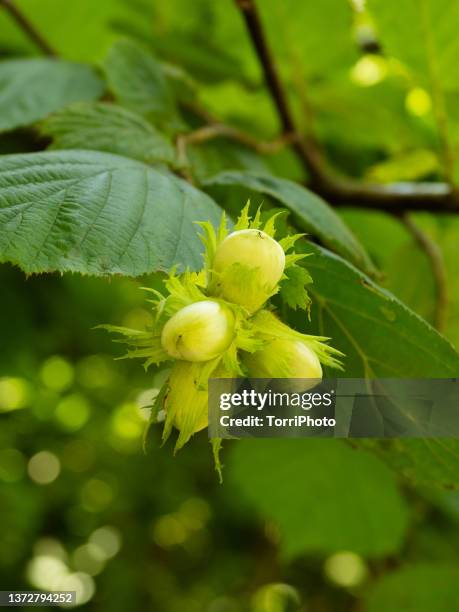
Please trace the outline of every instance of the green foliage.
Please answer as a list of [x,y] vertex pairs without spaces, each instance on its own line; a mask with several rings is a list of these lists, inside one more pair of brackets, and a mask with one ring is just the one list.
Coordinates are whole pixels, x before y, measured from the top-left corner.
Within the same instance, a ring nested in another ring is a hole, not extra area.
[[439,145],[443,160],[445,174],[450,180],[457,177],[457,166],[455,162],[457,142],[457,130],[454,128],[449,106],[449,92],[456,92],[459,82],[456,66],[459,59],[459,51],[452,33],[457,26],[459,19],[459,11],[456,5],[452,7],[446,0],[423,0],[415,4],[409,0],[403,0],[397,4],[380,0],[370,0],[369,7],[375,19],[377,29],[382,39],[385,50],[394,57],[402,61],[413,74],[418,84],[425,88],[430,94],[437,128]]
[[90,67],[59,60],[37,59],[9,60],[0,63],[0,130],[11,130],[16,127],[28,125],[73,102],[87,100],[93,100],[100,97],[104,89],[104,84]]
[[386,51],[399,59],[412,69],[426,87],[454,90],[459,86],[459,79],[456,69],[456,63],[459,58],[459,51],[456,46],[454,36],[451,35],[459,20],[459,9],[445,0],[422,0],[416,4],[408,0],[401,0],[396,3],[382,0],[368,0],[369,8],[376,21],[376,26]]
[[173,265],[200,267],[201,257],[195,221],[209,219],[217,224],[220,213],[218,206],[207,196],[173,175],[154,169],[134,160],[99,152],[73,151],[60,151],[24,155],[6,156],[2,159],[0,177],[0,226],[3,230],[0,240],[0,260],[16,263],[27,272],[69,271],[101,275],[121,273],[132,277],[156,270],[169,270]]
[[266,451],[266,440],[241,440],[234,449],[228,469],[228,476],[243,497],[257,513],[278,525],[281,537],[280,545],[283,556],[290,558],[307,553],[329,553],[341,550],[351,550],[370,557],[379,557],[397,552],[402,545],[407,523],[407,511],[392,475],[383,464],[369,454],[351,450],[340,441],[311,439],[305,440],[282,439],[269,441],[269,452]]
[[[80,0],[65,6],[53,0],[18,0],[17,5],[36,28],[45,34],[52,47],[56,49],[58,53],[67,59],[75,61],[93,62],[102,59],[106,51],[117,37],[116,33],[113,28],[113,21],[125,19],[132,13],[132,8],[127,10],[127,2],[123,0],[100,0],[96,3],[91,0]],[[11,18],[6,11],[1,11],[0,16],[0,30],[2,34],[2,51],[22,55],[37,54],[38,50],[36,46]],[[82,31],[84,35],[82,40]]]
[[[339,0],[322,0],[320,11],[311,3],[299,3],[294,0],[289,0],[279,3],[274,0],[266,0],[260,3],[260,10],[271,36],[270,40],[278,60],[284,64],[286,72],[288,67],[291,80],[299,77],[294,74],[299,72],[312,80],[350,65],[357,56],[356,49],[352,39],[353,12],[350,4]],[[324,33],[327,37],[327,44],[323,44]],[[305,24],[307,24],[308,36],[305,36]]]
[[82,103],[71,105],[47,118],[41,125],[42,133],[53,138],[52,148],[59,149],[90,149],[112,153],[139,160],[148,163],[172,163],[175,158],[175,152],[168,138],[140,116],[133,112],[113,104],[97,103]]
[[[119,612],[136,609],[243,612],[334,611],[452,612],[457,609],[459,443],[453,439],[355,440],[350,446],[338,440],[250,440],[230,442],[223,452],[225,483],[220,487],[212,470],[207,435],[198,433],[175,459],[162,449],[157,425],[169,371],[143,373],[128,361],[113,361],[118,352],[100,331],[89,331],[102,321],[137,330],[133,351],[151,348],[151,318],[138,284],[162,290],[163,270],[203,267],[197,223],[216,227],[223,208],[235,220],[250,194],[254,203],[291,214],[277,223],[283,235],[307,232],[295,245],[306,257],[288,268],[275,301],[279,314],[299,333],[324,335],[345,354],[343,376],[388,377],[457,377],[459,332],[458,215],[411,214],[443,260],[447,297],[442,335],[431,327],[438,319],[439,291],[431,259],[396,215],[374,210],[336,209],[307,189],[308,172],[291,143],[279,151],[260,146],[282,135],[281,123],[237,2],[120,0],[13,0],[17,8],[57,54],[48,59],[0,2],[0,282],[2,289],[0,328],[0,510],[3,528],[0,561],[3,589],[43,588],[30,577],[38,558],[64,564],[68,575],[83,577],[91,595],[81,610]],[[458,6],[445,0],[294,1],[254,0],[299,133],[316,143],[335,176],[367,182],[458,180]],[[94,532],[109,527],[118,537],[123,549],[101,563],[91,558]],[[61,470],[55,480],[44,485],[35,480],[32,458],[43,451],[53,454]],[[187,419],[206,404],[181,391],[179,379],[175,404]],[[222,122],[237,133],[193,140],[196,131]],[[155,404],[145,445],[149,455],[141,454],[147,405]],[[212,445],[217,459],[220,441]]]
[[173,95],[162,67],[147,50],[127,40],[120,40],[112,47],[104,63],[104,68],[110,89],[119,103],[134,111],[139,113],[165,127],[181,127],[181,122],[179,118]]

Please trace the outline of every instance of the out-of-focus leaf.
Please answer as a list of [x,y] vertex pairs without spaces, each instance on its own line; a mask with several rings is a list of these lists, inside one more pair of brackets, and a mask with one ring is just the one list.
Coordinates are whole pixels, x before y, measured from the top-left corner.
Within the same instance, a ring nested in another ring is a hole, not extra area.
[[154,4],[153,33],[147,36],[159,55],[183,66],[194,76],[201,81],[210,82],[217,82],[228,79],[232,79],[248,83],[259,76],[259,67],[243,22],[235,4],[230,2],[208,2],[208,0],[194,0],[192,5],[186,0],[170,0],[167,2]]
[[209,220],[218,225],[221,210],[208,196],[171,174],[156,170],[137,161],[122,157],[94,151],[58,151],[32,154],[4,156],[0,161],[0,260],[14,263],[27,272],[73,271],[97,275],[120,274],[135,276],[158,270],[167,270],[176,265],[197,268],[201,266],[201,246],[194,221]]
[[280,133],[279,119],[271,100],[265,89],[261,87],[248,89],[235,81],[226,81],[215,85],[201,86],[200,91],[200,99],[215,117],[219,117],[222,121],[240,128],[261,140],[275,139]]
[[369,0],[368,5],[375,21],[380,40],[385,52],[404,63],[412,73],[416,82],[424,87],[430,94],[437,125],[438,137],[443,158],[445,176],[449,179],[457,178],[457,166],[455,162],[457,141],[452,139],[447,94],[459,88],[459,75],[457,68],[459,57],[459,47],[457,43],[457,29],[459,25],[459,6],[456,2],[452,4],[446,0],[431,0],[388,2],[384,0]]
[[369,591],[366,600],[368,612],[386,612],[390,610],[406,612],[452,612],[458,609],[459,591],[459,569],[454,565],[440,564],[419,564],[403,567],[396,571],[382,577]]
[[399,0],[395,3],[384,0],[368,0],[368,6],[376,22],[376,28],[385,51],[405,63],[421,79],[427,88],[440,86],[441,89],[454,90],[459,87],[459,75],[457,69],[459,58],[459,50],[456,33],[459,26],[459,5],[443,0],[422,0],[415,2],[408,0]]
[[405,103],[409,85],[398,76],[389,76],[370,86],[359,86],[351,80],[350,75],[341,75],[311,87],[310,94],[311,104],[314,110],[314,125],[320,138],[334,147],[339,147],[348,152],[372,149],[392,154],[401,154],[414,147],[427,147],[435,144],[434,127],[417,117],[408,114]]
[[330,73],[350,64],[357,56],[357,49],[353,39],[352,25],[353,17],[351,4],[337,0],[322,0],[319,11],[313,3],[288,0],[281,2],[274,0],[266,0],[258,3],[271,45],[282,62],[290,64],[292,74],[296,67],[307,77],[322,77],[324,73]]
[[207,187],[222,186],[230,186],[243,187],[256,193],[270,196],[293,212],[298,227],[319,238],[324,244],[366,271],[373,274],[375,269],[367,253],[341,219],[321,198],[305,188],[293,182],[268,175],[258,174],[251,172],[224,172],[204,182]]
[[141,116],[133,112],[113,104],[97,103],[81,103],[67,107],[48,117],[41,125],[41,130],[44,134],[53,138],[52,148],[59,149],[88,149],[109,152],[140,160],[147,163],[158,162],[170,163],[174,161],[175,155],[174,149],[169,139],[155,128]]
[[[77,61],[93,61],[102,59],[110,46],[117,37],[111,25],[112,19],[124,19],[132,13],[134,3],[126,0],[82,0],[65,4],[57,0],[14,0],[19,9],[56,51],[60,57]],[[0,30],[2,34],[0,44],[3,49],[21,54],[40,54],[40,51],[6,11],[0,11]]]
[[281,534],[281,549],[284,556],[290,558],[303,553],[329,553],[345,549],[373,557],[395,553],[401,546],[407,522],[407,512],[390,471],[376,458],[364,452],[353,451],[339,440],[297,439],[258,440],[252,439],[238,442],[233,451],[228,467],[228,479],[261,517],[277,524]]
[[71,103],[79,101],[94,100],[100,97],[104,89],[104,84],[89,66],[54,59],[38,58],[36,59],[12,60],[0,62],[0,131],[28,125]]
[[104,63],[104,67],[109,87],[120,104],[143,115],[154,122],[170,128],[176,128],[182,125],[178,112],[173,94],[161,64],[149,53],[147,49],[129,40],[119,40],[111,49]]
[[366,173],[366,179],[372,182],[387,183],[402,181],[415,181],[428,178],[431,175],[435,175],[439,168],[439,164],[438,157],[432,151],[424,149],[419,149],[407,153],[396,156],[390,159],[376,164],[369,168]]

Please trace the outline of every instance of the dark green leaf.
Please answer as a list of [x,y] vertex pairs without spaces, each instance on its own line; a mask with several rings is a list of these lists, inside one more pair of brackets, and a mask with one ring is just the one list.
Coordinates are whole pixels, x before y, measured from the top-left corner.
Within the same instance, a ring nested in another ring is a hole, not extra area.
[[91,274],[120,274],[135,276],[156,270],[167,270],[176,264],[198,269],[201,265],[201,246],[194,221],[209,219],[217,225],[221,210],[208,196],[171,174],[159,171],[134,160],[105,153],[85,151],[60,151],[31,154],[6,156],[0,159],[0,261],[8,261],[18,265],[26,272],[74,271]]
[[126,40],[119,40],[111,49],[105,61],[104,66],[109,86],[119,103],[162,125],[175,128],[181,124],[173,95],[161,64],[143,47],[133,42]]
[[80,103],[66,108],[48,117],[41,125],[41,129],[44,134],[53,138],[53,148],[60,149],[89,149],[109,152],[140,160],[147,163],[158,162],[170,163],[174,161],[175,155],[171,142],[140,115],[116,105],[100,103]]
[[52,59],[30,59],[5,61],[0,63],[0,131],[13,129],[20,126],[28,125],[69,104],[78,101],[94,100],[100,97],[104,89],[104,84],[89,66]]

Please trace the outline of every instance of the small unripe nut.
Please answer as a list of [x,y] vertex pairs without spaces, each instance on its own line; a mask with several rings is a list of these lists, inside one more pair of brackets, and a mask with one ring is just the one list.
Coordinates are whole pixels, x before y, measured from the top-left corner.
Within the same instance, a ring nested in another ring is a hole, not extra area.
[[230,309],[214,300],[203,300],[186,306],[173,315],[166,323],[162,331],[161,340],[162,346],[170,356],[180,360],[195,362],[203,362],[213,359],[225,351],[231,343],[234,337],[234,316]]
[[322,368],[316,353],[300,340],[279,339],[275,339],[260,350],[254,353],[248,354],[244,360],[244,362],[248,369],[249,376],[256,378],[279,378],[302,379],[313,379],[315,384],[322,379]]
[[285,266],[285,252],[279,243],[266,233],[257,229],[246,229],[231,233],[217,247],[213,262],[213,269],[216,274],[215,289],[216,293],[231,302],[243,305],[250,313],[259,309],[275,290],[283,274]]

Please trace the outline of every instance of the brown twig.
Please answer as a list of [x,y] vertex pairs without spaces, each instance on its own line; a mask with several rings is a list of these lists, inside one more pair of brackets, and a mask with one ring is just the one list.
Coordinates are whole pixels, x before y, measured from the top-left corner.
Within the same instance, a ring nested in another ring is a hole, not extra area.
[[189,181],[193,182],[192,176],[189,170],[189,162],[187,152],[187,146],[195,144],[201,144],[217,138],[227,138],[240,143],[247,147],[252,149],[261,154],[268,155],[275,153],[294,141],[294,136],[291,134],[286,134],[281,136],[277,139],[270,141],[259,141],[252,136],[234,127],[221,123],[211,123],[188,133],[180,134],[176,137],[176,149],[178,168],[180,174]]
[[285,134],[274,140],[270,141],[259,141],[252,136],[234,127],[221,123],[216,123],[204,126],[182,136],[187,145],[194,144],[198,144],[221,137],[230,139],[240,143],[252,149],[261,154],[269,155],[277,152],[287,145],[294,141],[294,134]]
[[412,235],[420,247],[427,256],[431,265],[436,287],[436,306],[434,320],[434,325],[440,332],[444,331],[447,319],[449,299],[447,277],[442,253],[440,248],[430,237],[413,219],[409,214],[402,215],[402,221],[405,226]]
[[57,54],[55,51],[30,21],[22,12],[13,0],[0,0],[0,6],[4,8],[23,31],[36,45],[43,53],[54,58]]
[[387,185],[369,184],[337,176],[322,157],[320,149],[312,137],[300,138],[294,117],[289,105],[288,99],[267,41],[254,0],[235,0],[244,20],[264,74],[265,81],[275,106],[284,131],[296,135],[294,147],[310,178],[309,186],[335,206],[354,206],[382,210],[397,214],[410,210],[428,211],[438,213],[459,212],[459,195],[448,183],[407,183]]

